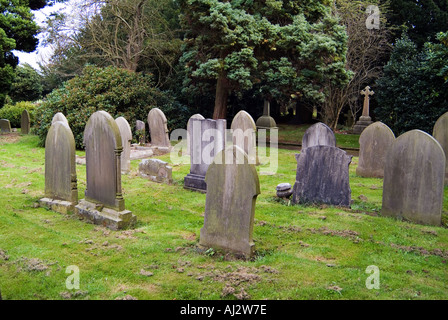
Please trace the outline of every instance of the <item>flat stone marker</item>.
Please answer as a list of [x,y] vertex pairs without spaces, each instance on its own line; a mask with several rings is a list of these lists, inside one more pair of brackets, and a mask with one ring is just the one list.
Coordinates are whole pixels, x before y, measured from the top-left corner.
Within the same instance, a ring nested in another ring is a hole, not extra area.
[[144,122],[140,120],[136,120],[136,132],[139,143],[139,144],[144,145],[146,142],[146,138],[145,133],[146,135],[146,129],[145,122]]
[[170,148],[171,146],[168,134],[167,120],[163,112],[158,108],[154,108],[149,111],[147,119],[149,127],[150,137],[151,135],[151,145],[166,148]]
[[115,119],[116,122],[120,131],[121,138],[122,140],[122,144],[123,150],[121,154],[121,169],[122,173],[128,173],[130,170],[130,155],[131,151],[132,133],[130,126],[127,120],[123,117],[117,117],[119,118]]
[[433,136],[440,144],[445,153],[446,160],[445,175],[445,185],[448,185],[448,112],[439,117],[439,118],[436,122],[433,129]]
[[384,165],[387,152],[395,140],[395,135],[389,127],[383,123],[378,121],[368,126],[361,134],[359,141],[360,145],[359,160],[358,166],[356,170],[356,174],[363,177],[369,177],[384,178]]
[[417,223],[437,226],[441,225],[441,221],[444,185],[445,161],[445,155],[441,146],[432,136],[420,130],[412,130],[403,134],[396,139],[389,150],[386,157],[384,174],[382,208],[381,212],[383,216],[393,217],[410,221]]
[[213,161],[216,154],[225,148],[226,134],[226,119],[220,119],[216,120],[208,119],[191,119],[191,123],[189,135],[191,139],[190,150],[190,172],[184,179],[184,188],[201,192],[206,192],[207,188],[205,178],[209,166]]
[[68,122],[66,118],[63,113],[59,112],[55,114],[52,119],[52,124],[56,122],[56,121],[60,121],[64,122],[68,124]]
[[249,163],[246,155],[243,150],[236,146],[230,146],[217,154],[213,162],[208,169],[206,177],[207,191],[204,220],[204,225],[200,232],[200,238],[199,245],[204,248],[215,248],[220,249],[248,257],[252,256],[254,252],[254,245],[252,237],[254,220],[256,198],[260,191],[259,179],[254,165]]
[[172,184],[173,181],[172,176],[172,167],[168,165],[168,163],[159,159],[143,159],[140,163],[138,169],[138,173],[140,177],[156,182],[161,183]]
[[112,116],[104,111],[97,111],[91,115],[86,125],[84,133],[84,143],[86,151],[86,180],[87,184],[85,194],[85,199],[81,200],[75,208],[76,213],[82,216],[95,224],[99,224],[114,230],[121,229],[132,225],[136,222],[136,217],[129,210],[125,210],[125,202],[122,195],[121,182],[121,163],[122,141],[119,128]]
[[325,145],[329,146],[336,147],[336,139],[334,134],[332,130],[328,126],[323,123],[319,122],[311,126],[306,130],[302,139],[302,150],[306,148],[318,145]]
[[186,154],[189,155],[190,153],[190,141],[191,141],[189,133],[190,132],[191,122],[192,119],[206,119],[200,114],[193,114],[189,119],[187,123],[187,149]]
[[28,111],[27,110],[23,110],[21,117],[21,133],[24,134],[29,134],[30,132],[30,116]]
[[297,164],[296,181],[293,188],[292,203],[320,203],[338,206],[344,206],[349,207],[351,203],[351,191],[349,183],[349,167],[352,157],[342,150],[336,147],[320,145],[302,149],[301,153],[296,155]]
[[12,132],[11,128],[10,121],[6,119],[0,119],[0,132],[3,133],[8,133]]
[[45,197],[39,200],[41,206],[49,208],[54,211],[65,214],[69,212],[73,212],[78,200],[77,179],[75,157],[75,140],[72,132],[67,123],[60,121],[56,121],[51,126],[47,134],[45,145]]
[[242,110],[237,113],[233,119],[231,124],[232,136],[233,144],[238,146],[245,151],[248,156],[249,162],[254,164],[258,164],[257,158],[256,139],[256,134],[257,128],[255,123],[253,119],[250,114]]

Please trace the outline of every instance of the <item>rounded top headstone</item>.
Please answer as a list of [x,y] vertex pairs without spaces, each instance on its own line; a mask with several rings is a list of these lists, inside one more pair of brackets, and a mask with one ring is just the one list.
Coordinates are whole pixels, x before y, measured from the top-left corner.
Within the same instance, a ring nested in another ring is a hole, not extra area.
[[52,119],[52,124],[56,122],[56,121],[60,121],[64,122],[68,124],[68,122],[65,116],[60,112],[59,112],[55,114]]
[[336,139],[334,134],[332,130],[325,123],[320,122],[313,125],[306,130],[304,135],[302,139],[302,149],[318,145],[325,145],[335,147],[336,145]]

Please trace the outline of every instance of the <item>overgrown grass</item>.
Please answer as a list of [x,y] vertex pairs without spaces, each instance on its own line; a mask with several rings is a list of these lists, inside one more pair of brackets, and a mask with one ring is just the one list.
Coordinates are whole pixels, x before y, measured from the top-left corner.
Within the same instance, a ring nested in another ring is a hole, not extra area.
[[[138,224],[134,230],[111,231],[102,227],[86,223],[74,215],[63,215],[35,206],[44,189],[44,149],[37,147],[38,139],[34,136],[20,136],[16,140],[6,136],[0,136],[0,183],[2,190],[0,201],[0,287],[3,299],[121,299],[130,296],[140,299],[302,299],[448,299],[448,234],[446,215],[448,211],[448,190],[445,188],[444,217],[445,225],[441,227],[424,226],[381,217],[382,180],[361,178],[354,174],[358,159],[354,157],[349,169],[353,203],[351,209],[328,206],[292,206],[289,202],[275,198],[275,186],[282,182],[294,183],[296,164],[293,150],[279,150],[279,169],[274,175],[260,175],[261,192],[256,203],[254,234],[256,253],[254,259],[246,261],[212,250],[201,252],[196,249],[203,220],[206,195],[183,189],[183,178],[189,171],[189,165],[173,166],[174,185],[158,184],[144,180],[136,175],[139,160],[131,161],[132,172],[122,177],[123,190],[127,208],[138,217]],[[80,289],[66,289],[66,267],[75,265],[80,269]],[[380,289],[366,289],[366,280],[370,275],[365,270],[372,264],[380,269]],[[86,179],[85,166],[77,165],[79,199],[83,197]],[[158,158],[170,162],[169,154]]]

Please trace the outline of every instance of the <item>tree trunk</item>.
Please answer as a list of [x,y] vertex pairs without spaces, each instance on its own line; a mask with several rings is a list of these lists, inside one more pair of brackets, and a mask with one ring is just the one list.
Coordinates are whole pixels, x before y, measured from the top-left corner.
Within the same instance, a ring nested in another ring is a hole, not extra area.
[[228,81],[225,76],[225,74],[221,73],[218,78],[217,81],[216,90],[215,103],[213,115],[213,119],[226,119],[227,109],[227,103],[229,92]]

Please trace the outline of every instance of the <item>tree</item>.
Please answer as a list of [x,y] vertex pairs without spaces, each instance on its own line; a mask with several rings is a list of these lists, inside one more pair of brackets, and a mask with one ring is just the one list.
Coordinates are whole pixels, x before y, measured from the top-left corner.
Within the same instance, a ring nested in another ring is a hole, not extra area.
[[227,1],[209,0],[183,0],[181,20],[186,31],[185,40],[181,62],[188,76],[184,83],[185,90],[196,90],[197,86],[214,84],[215,98],[213,118],[225,118],[227,111],[227,101],[230,93],[255,88],[265,99],[284,99],[289,100],[293,97],[301,97],[314,101],[323,101],[324,97],[322,90],[324,82],[345,83],[348,79],[348,74],[344,67],[346,44],[346,34],[336,18],[331,17],[330,1],[264,1],[242,0]]
[[41,98],[43,89],[41,82],[41,77],[37,71],[33,67],[28,64],[20,65],[15,69],[15,78],[11,86],[11,90],[9,94],[14,102],[25,101],[33,101]]

